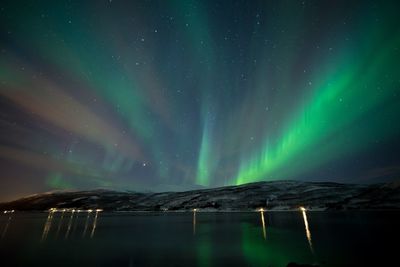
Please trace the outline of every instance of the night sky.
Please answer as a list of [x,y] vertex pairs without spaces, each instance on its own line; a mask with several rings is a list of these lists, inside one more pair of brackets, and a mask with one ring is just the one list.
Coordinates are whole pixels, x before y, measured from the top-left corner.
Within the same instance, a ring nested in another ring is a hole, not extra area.
[[128,1],[112,0],[84,1],[13,1],[0,2],[0,201],[33,193],[61,189],[83,189],[106,188],[121,190],[179,190],[285,179],[366,183],[388,181],[400,177],[400,4],[396,1],[244,1],[190,0]]

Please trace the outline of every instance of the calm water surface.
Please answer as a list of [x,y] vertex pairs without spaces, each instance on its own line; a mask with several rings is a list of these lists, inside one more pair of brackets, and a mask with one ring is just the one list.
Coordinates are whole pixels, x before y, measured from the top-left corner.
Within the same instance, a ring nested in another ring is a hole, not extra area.
[[285,266],[290,262],[317,264],[321,266],[359,266],[365,264],[381,266],[396,262],[399,257],[397,243],[400,236],[400,212],[303,212],[292,212],[215,213],[192,212],[184,213],[107,213],[103,212],[81,213],[62,212],[58,213],[18,213],[0,215],[0,266],[197,266],[201,267],[222,266]]

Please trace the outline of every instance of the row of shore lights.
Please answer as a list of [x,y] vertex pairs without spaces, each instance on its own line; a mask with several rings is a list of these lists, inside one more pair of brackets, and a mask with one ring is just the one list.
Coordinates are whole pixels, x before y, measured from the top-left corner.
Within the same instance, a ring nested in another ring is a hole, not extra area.
[[[303,212],[307,211],[307,209],[306,208],[301,206],[300,208],[299,206],[299,210]],[[263,208],[260,208],[255,211],[262,212],[266,211],[267,210]],[[195,208],[194,207],[193,212],[197,212],[199,210]]]
[[[303,212],[307,211],[307,209],[306,208],[301,206],[300,208],[299,206],[299,210]],[[267,211],[263,208],[260,208],[256,211],[261,212]]]
[[14,210],[6,210],[2,212],[4,213],[2,214],[6,214],[13,213],[16,211]]
[[[50,207],[49,212],[79,212],[77,213],[84,212],[90,213],[95,212],[101,212],[104,210],[102,209],[90,209],[86,210],[76,209],[63,209],[51,208]],[[16,211],[14,210],[7,210],[3,211],[4,214],[13,213]],[[267,211],[262,208],[261,208],[256,211],[262,212]],[[302,207],[300,207],[298,208],[302,211],[306,211],[306,208]],[[194,207],[193,212],[197,212],[199,210],[195,208]]]
[[78,212],[78,213],[83,212],[91,213],[94,212],[101,212],[104,210],[102,209],[90,209],[86,210],[78,209],[63,209],[51,208],[50,207],[49,212],[73,212],[71,213]]

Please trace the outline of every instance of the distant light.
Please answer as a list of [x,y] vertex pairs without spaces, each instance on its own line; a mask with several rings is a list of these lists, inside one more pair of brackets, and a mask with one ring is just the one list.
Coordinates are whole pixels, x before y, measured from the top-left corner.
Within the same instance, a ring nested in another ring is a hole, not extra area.
[[193,212],[197,212],[197,209],[195,208],[194,207]]
[[5,214],[10,213],[14,213],[14,210],[8,210],[10,211],[6,210],[2,212]]
[[94,212],[92,211],[94,210],[90,209],[86,211],[89,213]]
[[104,210],[102,209],[96,209],[96,212],[102,212]]
[[306,208],[302,207],[300,207],[300,210],[304,212],[305,210],[306,212]]
[[262,208],[260,208],[256,211],[263,212],[264,212],[264,209]]

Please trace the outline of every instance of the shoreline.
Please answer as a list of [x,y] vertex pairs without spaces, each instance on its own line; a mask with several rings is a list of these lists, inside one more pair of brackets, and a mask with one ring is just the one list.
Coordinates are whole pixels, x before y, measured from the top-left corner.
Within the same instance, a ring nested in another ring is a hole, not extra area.
[[[90,213],[98,213],[117,214],[140,213],[155,213],[159,214],[190,213],[190,214],[197,213],[261,213],[259,212],[268,213],[295,212],[303,212],[299,209],[288,209],[286,210],[265,210],[261,211],[255,210],[199,210],[195,211],[191,210],[184,210],[162,211],[136,210],[128,210],[124,211],[112,210],[107,210],[88,212],[87,210],[83,210],[79,212],[74,212],[70,210],[60,211],[38,210],[15,210],[14,212],[4,213],[4,211],[0,211],[0,215],[10,216],[11,215],[29,213],[83,213],[81,214]],[[329,213],[336,212],[334,213],[353,212],[400,212],[400,209],[350,209],[336,210],[332,209],[324,210],[311,209],[304,212],[311,213]]]

